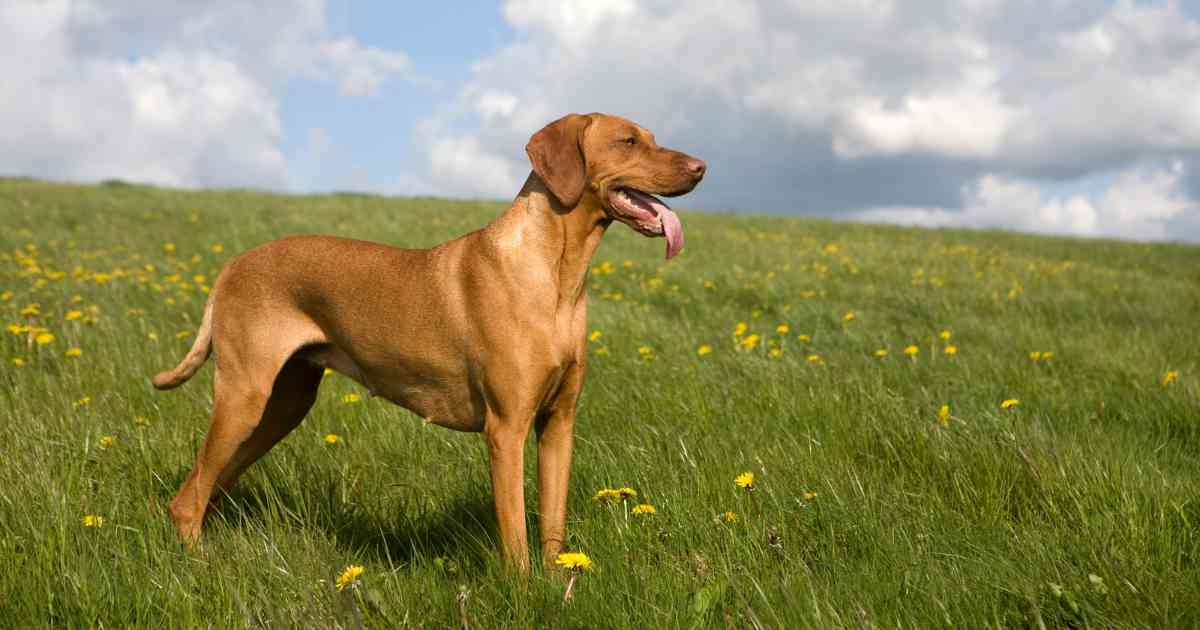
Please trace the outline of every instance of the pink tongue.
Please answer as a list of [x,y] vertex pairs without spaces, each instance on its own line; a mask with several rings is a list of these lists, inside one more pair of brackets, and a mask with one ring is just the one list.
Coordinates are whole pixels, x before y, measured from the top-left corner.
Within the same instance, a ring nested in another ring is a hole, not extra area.
[[684,242],[683,232],[680,220],[676,214],[664,205],[659,208],[664,235],[667,241],[666,252],[666,259],[672,258],[683,248]]
[[633,202],[648,211],[652,210],[659,217],[664,235],[667,241],[666,254],[667,259],[674,257],[683,247],[684,242],[682,226],[678,217],[669,207],[658,198],[634,189],[625,189]]

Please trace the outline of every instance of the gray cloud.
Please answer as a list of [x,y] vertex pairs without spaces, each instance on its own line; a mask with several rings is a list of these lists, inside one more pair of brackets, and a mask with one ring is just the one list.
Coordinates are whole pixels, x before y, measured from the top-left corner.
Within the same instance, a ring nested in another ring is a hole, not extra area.
[[[456,101],[426,123],[423,144],[430,166],[427,173],[408,174],[445,193],[511,195],[528,169],[520,149],[532,131],[568,111],[622,113],[655,131],[662,143],[704,157],[711,166],[705,183],[683,203],[708,208],[840,214],[902,209],[906,217],[929,213],[924,219],[984,220],[999,226],[1072,233],[1130,235],[1129,226],[1112,219],[1135,214],[1147,223],[1133,232],[1147,238],[1161,237],[1165,223],[1196,211],[1196,169],[1188,156],[1200,148],[1200,24],[1181,13],[1178,2],[1158,5],[1073,1],[895,2],[891,0],[764,2],[717,0],[680,4],[657,0],[597,4],[585,1],[509,0],[506,15],[522,39],[482,61]],[[1061,213],[1054,197],[1034,193],[1045,183],[1090,182],[1105,173],[1128,188],[1090,191]],[[980,202],[982,191],[1022,190],[1000,203]],[[1114,208],[1125,199],[1166,203],[1162,208]],[[477,174],[485,166],[492,176],[482,188]]]

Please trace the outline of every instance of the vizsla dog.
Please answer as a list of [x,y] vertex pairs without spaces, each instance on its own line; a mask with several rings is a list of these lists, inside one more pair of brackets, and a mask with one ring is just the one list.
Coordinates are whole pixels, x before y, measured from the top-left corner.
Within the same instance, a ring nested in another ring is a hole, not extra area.
[[667,259],[683,248],[682,226],[676,214],[652,195],[675,196],[690,192],[705,174],[705,162],[656,145],[653,134],[626,119],[600,114],[571,114],[537,131],[525,148],[533,169],[510,208],[483,228],[425,251],[326,236],[289,237],[269,242],[230,260],[213,285],[194,345],[179,365],[154,377],[154,386],[170,390],[188,380],[211,354],[215,355],[214,396],[211,426],[192,469],[168,508],[176,528],[189,545],[199,538],[204,514],[216,489],[229,490],[241,473],[298,425],[314,403],[325,367],[357,380],[372,393],[411,410],[431,423],[462,431],[483,432],[489,448],[491,480],[504,560],[523,571],[529,569],[523,488],[523,445],[531,426],[537,431],[539,513],[543,562],[551,562],[561,550],[565,534],[565,509],[576,407],[586,371],[586,278],[591,258],[608,226],[616,219],[647,236],[665,236]]

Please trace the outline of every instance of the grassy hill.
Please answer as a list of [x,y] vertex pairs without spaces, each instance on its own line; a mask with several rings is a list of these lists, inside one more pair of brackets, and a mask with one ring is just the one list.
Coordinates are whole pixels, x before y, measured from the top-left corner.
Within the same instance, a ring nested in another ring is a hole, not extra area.
[[[164,512],[206,431],[211,399],[211,366],[178,391],[155,392],[147,377],[176,363],[193,341],[207,287],[229,256],[286,233],[327,233],[423,248],[481,226],[505,204],[353,195],[283,196],[244,192],[183,192],[118,184],[82,186],[3,179],[0,189],[0,377],[0,619],[14,627],[458,627],[464,613],[473,628],[1200,627],[1200,345],[1200,247],[1044,238],[1000,232],[930,231],[809,220],[682,213],[688,244],[681,256],[664,264],[662,240],[648,240],[617,224],[609,230],[591,271],[592,364],[580,409],[569,509],[569,549],[587,553],[595,563],[563,606],[564,577],[539,571],[525,581],[506,573],[498,560],[484,445],[478,436],[433,428],[337,375],[329,376],[307,421],[251,470],[210,519],[202,551],[184,552]],[[333,582],[349,564],[363,566],[359,588],[337,592]],[[638,496],[624,504],[593,501],[596,491],[631,486]],[[526,457],[528,508],[537,511],[532,447]],[[734,478],[753,472],[753,493],[738,488]],[[632,514],[643,501],[657,512]]]

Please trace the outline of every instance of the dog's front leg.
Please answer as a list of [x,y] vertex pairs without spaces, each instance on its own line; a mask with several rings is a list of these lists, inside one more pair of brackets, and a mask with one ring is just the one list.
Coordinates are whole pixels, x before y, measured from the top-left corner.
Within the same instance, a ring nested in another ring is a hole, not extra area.
[[502,416],[489,411],[484,430],[489,449],[491,478],[494,497],[494,503],[501,541],[502,556],[507,563],[525,574],[529,568],[523,486],[524,469],[523,465],[524,443],[528,433],[530,422]]
[[566,530],[566,508],[573,444],[573,435],[577,403],[582,383],[583,367],[578,365],[568,373],[558,394],[547,409],[538,419],[537,427],[538,447],[539,528],[540,532],[542,557],[545,566],[551,566],[565,544]]

